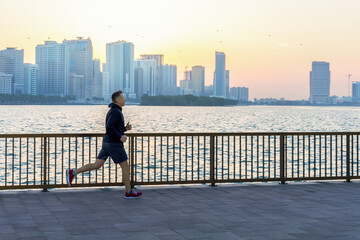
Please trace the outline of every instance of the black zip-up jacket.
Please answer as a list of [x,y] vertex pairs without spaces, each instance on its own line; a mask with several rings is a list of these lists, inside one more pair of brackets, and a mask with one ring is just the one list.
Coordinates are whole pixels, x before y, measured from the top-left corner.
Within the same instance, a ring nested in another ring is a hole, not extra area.
[[104,142],[121,143],[122,143],[120,139],[122,135],[124,135],[125,131],[126,131],[123,114],[122,113],[122,109],[119,105],[112,103],[108,105],[110,109],[107,114],[106,119],[106,133],[103,140]]

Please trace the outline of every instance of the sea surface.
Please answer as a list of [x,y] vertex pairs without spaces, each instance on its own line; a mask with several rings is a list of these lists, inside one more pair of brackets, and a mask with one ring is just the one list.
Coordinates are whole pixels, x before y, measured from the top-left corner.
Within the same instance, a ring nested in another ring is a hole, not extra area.
[[[279,106],[245,106],[223,107],[186,107],[138,106],[130,105],[123,108],[125,121],[131,123],[133,127],[132,132],[150,133],[155,132],[231,132],[253,132],[324,131],[360,131],[360,107],[345,107]],[[109,108],[105,105],[87,105],[83,106],[75,105],[0,105],[0,134],[29,133],[105,133],[105,117]]]
[[[182,107],[142,106],[129,105],[122,108],[126,121],[132,124],[134,133],[157,133],[264,132],[346,132],[351,131],[358,132],[360,128],[360,107],[244,106],[222,107]],[[105,105],[52,105],[17,106],[1,105],[0,110],[0,186],[40,184],[43,180],[44,143],[42,138],[1,138],[1,134],[22,134],[71,133],[105,133],[105,117],[109,108]],[[210,166],[210,137],[193,137],[140,137],[135,140],[135,180],[144,181],[182,181],[190,179],[199,180],[209,179],[211,171]],[[216,137],[215,158],[215,176],[219,179],[276,178],[280,176],[280,138],[272,136],[250,137]],[[342,136],[308,136],[306,137],[287,137],[286,142],[286,165],[288,176],[317,177],[326,175],[343,176],[346,172],[346,142]],[[48,138],[47,149],[47,160],[49,184],[66,183],[64,172],[66,168],[77,167],[94,161],[102,145],[93,138],[71,137]],[[103,169],[93,172],[84,173],[78,183],[120,182],[120,169],[108,160]],[[354,174],[359,174],[359,144],[353,144],[352,160]],[[128,142],[125,149],[130,152]]]

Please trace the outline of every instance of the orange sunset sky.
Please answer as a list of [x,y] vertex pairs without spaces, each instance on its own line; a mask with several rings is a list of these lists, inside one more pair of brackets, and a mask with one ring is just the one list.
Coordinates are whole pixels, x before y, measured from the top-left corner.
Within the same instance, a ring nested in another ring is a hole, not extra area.
[[164,54],[165,63],[178,65],[178,81],[182,79],[185,66],[201,65],[205,67],[205,85],[212,85],[215,66],[215,51],[224,51],[226,55],[226,66],[230,73],[230,86],[249,86],[250,99],[268,97],[292,99],[309,99],[309,73],[312,61],[330,61],[331,79],[331,95],[348,96],[348,85],[347,74],[352,73],[351,81],[360,81],[360,1],[356,0],[203,0],[133,0],[129,1],[115,0],[0,0],[0,50],[10,47],[24,49],[24,62],[35,63],[35,47],[48,39],[60,42],[64,39],[74,39],[79,36],[92,38],[94,57],[104,62],[106,58],[105,51],[106,43],[122,40],[133,42],[135,46],[135,59],[142,54]]

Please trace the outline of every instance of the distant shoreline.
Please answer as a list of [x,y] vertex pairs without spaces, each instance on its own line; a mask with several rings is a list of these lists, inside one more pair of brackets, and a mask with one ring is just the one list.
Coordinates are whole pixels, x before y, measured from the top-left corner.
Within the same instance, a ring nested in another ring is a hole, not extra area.
[[[182,107],[186,106],[191,107],[223,107],[244,106],[292,106],[313,107],[360,107],[360,104],[335,104],[331,105],[315,104],[258,104],[252,103],[248,104],[226,105],[167,105],[153,104],[143,105],[139,103],[126,103],[127,106],[159,106],[178,107]],[[63,105],[74,106],[83,106],[102,105],[106,106],[110,103],[0,103],[0,106],[28,106],[32,105],[45,106],[52,106],[50,105],[57,106]]]

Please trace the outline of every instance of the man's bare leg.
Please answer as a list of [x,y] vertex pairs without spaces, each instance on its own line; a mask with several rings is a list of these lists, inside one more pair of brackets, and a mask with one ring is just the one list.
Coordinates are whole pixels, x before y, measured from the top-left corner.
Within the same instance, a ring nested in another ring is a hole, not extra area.
[[96,159],[96,162],[94,163],[87,164],[77,169],[74,169],[75,173],[76,176],[77,174],[92,170],[101,168],[105,162],[105,160],[101,159]]
[[130,168],[128,162],[129,161],[124,161],[120,163],[120,165],[122,169],[122,179],[125,186],[126,192],[129,193],[130,193],[131,189],[130,180]]

